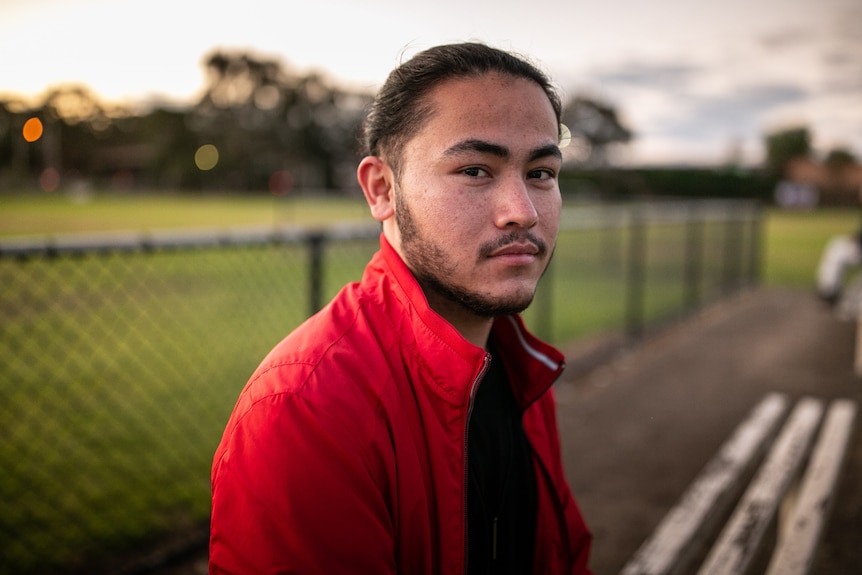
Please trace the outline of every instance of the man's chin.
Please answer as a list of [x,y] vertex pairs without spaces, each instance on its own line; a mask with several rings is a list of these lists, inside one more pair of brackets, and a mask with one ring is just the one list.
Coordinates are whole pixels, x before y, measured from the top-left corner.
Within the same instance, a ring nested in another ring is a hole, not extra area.
[[488,318],[521,313],[527,309],[532,302],[534,293],[519,296],[478,298],[469,302],[461,302],[464,306],[477,315]]

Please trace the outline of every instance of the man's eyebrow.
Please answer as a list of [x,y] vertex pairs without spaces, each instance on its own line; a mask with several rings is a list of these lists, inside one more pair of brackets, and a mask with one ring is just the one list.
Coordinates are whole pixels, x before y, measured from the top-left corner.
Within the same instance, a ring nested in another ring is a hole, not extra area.
[[[457,143],[450,147],[445,152],[445,156],[454,156],[468,152],[475,152],[493,155],[505,159],[510,156],[510,151],[507,147],[482,140],[476,139],[469,139]],[[529,158],[532,161],[547,157],[554,157],[562,160],[562,154],[559,146],[553,144],[549,144],[531,151]]]
[[447,156],[453,156],[468,152],[476,152],[494,155],[503,158],[509,157],[510,153],[507,147],[481,140],[475,139],[469,139],[457,143],[447,149],[444,153]]
[[550,144],[536,149],[530,154],[530,161],[531,161],[547,157],[554,157],[558,159],[562,159],[562,153],[558,145]]

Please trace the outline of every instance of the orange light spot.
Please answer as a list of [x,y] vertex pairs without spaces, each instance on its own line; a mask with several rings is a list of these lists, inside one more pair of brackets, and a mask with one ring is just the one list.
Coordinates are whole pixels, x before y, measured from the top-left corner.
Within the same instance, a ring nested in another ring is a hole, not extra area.
[[41,121],[35,117],[31,117],[25,123],[22,132],[24,139],[28,142],[35,142],[43,135],[43,126]]

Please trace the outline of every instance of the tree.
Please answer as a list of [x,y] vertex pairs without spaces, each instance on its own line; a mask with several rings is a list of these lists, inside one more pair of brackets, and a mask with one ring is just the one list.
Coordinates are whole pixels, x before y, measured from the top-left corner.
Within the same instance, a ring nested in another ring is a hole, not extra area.
[[344,167],[355,162],[353,145],[365,106],[371,98],[342,91],[329,83],[325,77],[316,73],[302,75],[291,71],[277,60],[265,59],[244,53],[216,52],[206,60],[209,79],[205,94],[194,110],[194,128],[201,136],[220,149],[219,169],[231,180],[245,188],[262,188],[275,171],[289,170],[299,186],[335,189],[345,186]]
[[795,127],[774,132],[766,136],[766,170],[775,177],[782,177],[790,160],[809,157],[811,153],[810,133],[807,127]]
[[622,124],[615,109],[611,105],[586,96],[577,96],[564,107],[562,115],[562,121],[569,129],[572,139],[572,145],[576,151],[577,160],[587,165],[598,166],[606,165],[609,160],[608,153],[611,146],[615,144],[623,144],[629,142],[633,136],[632,131]]
[[857,162],[855,155],[848,149],[841,147],[830,150],[827,154],[824,163],[828,168],[841,170],[849,166],[855,165]]

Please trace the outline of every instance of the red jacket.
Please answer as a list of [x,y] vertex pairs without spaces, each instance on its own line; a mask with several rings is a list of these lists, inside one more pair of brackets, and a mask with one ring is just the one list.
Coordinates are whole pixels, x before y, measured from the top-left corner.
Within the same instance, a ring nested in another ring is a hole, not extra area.
[[[381,249],[371,260],[360,283],[346,286],[329,305],[282,341],[264,360],[241,393],[215,455],[212,476],[213,503],[210,548],[210,573],[397,574],[464,574],[466,562],[466,428],[472,388],[485,369],[486,352],[466,341],[447,321],[430,309],[416,280],[391,246],[381,237]],[[493,330],[518,401],[524,406],[523,425],[534,452],[538,489],[538,510],[534,573],[585,573],[591,538],[564,477],[551,385],[563,369],[563,355],[527,332],[518,316],[497,318]]]

